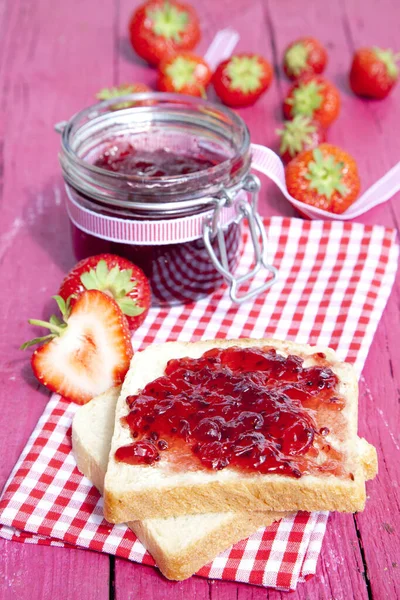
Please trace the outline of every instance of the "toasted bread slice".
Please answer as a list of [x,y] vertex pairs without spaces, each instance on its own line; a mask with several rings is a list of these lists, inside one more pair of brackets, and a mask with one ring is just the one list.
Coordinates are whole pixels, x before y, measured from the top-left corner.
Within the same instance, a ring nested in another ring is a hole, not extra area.
[[[128,523],[128,525],[152,555],[161,572],[169,579],[180,580],[188,578],[220,553],[238,541],[246,538],[261,526],[266,526],[285,515],[272,513],[237,514],[233,513],[213,513],[164,519],[152,519]],[[73,449],[79,470],[97,487],[102,494],[114,425],[115,408],[120,388],[114,388],[78,409],[73,422],[72,433]]]
[[[374,476],[377,469],[376,451],[373,447],[363,445],[363,453],[368,455],[368,466],[363,463],[357,432],[358,388],[355,371],[351,365],[338,361],[334,350],[268,339],[255,340],[249,339],[219,340],[190,343],[174,342],[151,346],[133,357],[130,369],[124,382],[116,410],[116,421],[105,482],[105,518],[115,523],[138,519],[159,518],[206,512],[306,511],[325,510],[351,512],[363,510],[366,497],[365,480]],[[336,375],[339,382],[335,391],[346,402],[338,418],[341,426],[331,428],[326,440],[327,444],[342,455],[342,472],[340,476],[325,473],[305,474],[298,478],[280,474],[263,474],[256,472],[245,472],[229,467],[216,471],[209,469],[171,469],[167,450],[155,465],[131,465],[115,460],[116,449],[133,443],[129,429],[121,421],[128,413],[127,396],[136,394],[150,382],[163,375],[168,361],[185,357],[200,358],[207,349],[233,347],[272,347],[282,356],[295,355],[302,357],[306,367],[320,364],[320,352],[325,355],[324,362]]]

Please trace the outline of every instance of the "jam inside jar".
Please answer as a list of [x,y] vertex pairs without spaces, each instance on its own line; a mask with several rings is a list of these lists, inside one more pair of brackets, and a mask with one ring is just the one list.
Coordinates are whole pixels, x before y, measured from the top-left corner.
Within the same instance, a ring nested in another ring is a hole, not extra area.
[[[192,302],[209,294],[221,286],[225,277],[216,269],[203,235],[204,222],[213,223],[210,245],[217,259],[231,273],[239,260],[241,233],[238,205],[249,197],[242,184],[249,173],[251,158],[249,133],[245,124],[233,111],[204,100],[175,94],[147,93],[123,98],[136,101],[129,107],[115,110],[115,99],[97,104],[79,113],[64,126],[60,159],[67,190],[67,207],[71,223],[73,246],[77,259],[104,252],[109,252],[124,256],[142,268],[151,282],[154,304],[169,305]],[[217,205],[219,234],[222,232],[225,249],[221,252],[221,236],[214,230]]]
[[193,155],[189,154],[177,154],[163,148],[151,151],[139,149],[128,142],[117,142],[104,151],[94,162],[95,166],[114,172],[129,174],[146,177],[156,177],[180,175],[185,175],[203,170],[217,165],[220,161],[220,157],[214,156],[210,153],[205,153]]

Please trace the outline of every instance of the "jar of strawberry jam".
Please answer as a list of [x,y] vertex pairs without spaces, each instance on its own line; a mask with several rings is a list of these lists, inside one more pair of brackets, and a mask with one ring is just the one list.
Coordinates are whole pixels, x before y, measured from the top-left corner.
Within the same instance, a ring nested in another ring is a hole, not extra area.
[[[55,128],[62,133],[60,160],[66,185],[68,214],[70,219],[74,251],[78,259],[105,252],[122,255],[141,267],[150,280],[155,305],[168,305],[192,302],[212,292],[227,280],[232,301],[240,302],[264,290],[272,284],[276,276],[275,269],[267,264],[265,233],[256,208],[259,180],[250,173],[251,149],[248,129],[242,119],[229,109],[201,99],[177,94],[145,93],[114,98],[89,107]],[[233,273],[239,260],[241,241],[241,224],[247,219],[255,252],[255,265],[250,272],[236,278]],[[243,295],[239,291],[240,285],[250,280],[260,268],[267,268],[273,275],[260,288]]]

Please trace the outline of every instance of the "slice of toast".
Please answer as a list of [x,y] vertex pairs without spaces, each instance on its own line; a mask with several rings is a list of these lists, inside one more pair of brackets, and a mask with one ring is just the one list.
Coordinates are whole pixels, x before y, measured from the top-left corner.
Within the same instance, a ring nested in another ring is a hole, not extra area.
[[[266,526],[285,515],[271,512],[246,514],[234,513],[213,513],[164,519],[151,519],[128,523],[128,525],[151,554],[163,574],[169,579],[180,580],[188,578],[220,553],[238,541],[246,538],[261,526]],[[78,409],[73,422],[72,433],[73,450],[79,469],[97,488],[102,494],[114,424],[115,408],[120,388],[114,388]]]
[[[334,350],[268,339],[254,340],[250,339],[218,340],[191,343],[174,342],[151,346],[133,357],[130,369],[124,382],[116,410],[116,421],[105,482],[105,518],[115,523],[138,519],[161,518],[195,513],[218,512],[290,511],[301,510],[309,511],[324,510],[351,512],[363,510],[366,497],[365,480],[374,476],[377,470],[377,461],[375,449],[365,443],[360,445],[357,433],[358,389],[355,371],[351,365],[338,361]],[[339,426],[332,426],[325,442],[342,456],[342,473],[338,475],[325,473],[303,474],[300,478],[274,473],[245,472],[229,466],[220,470],[204,469],[185,469],[177,470],[171,467],[167,451],[161,454],[161,460],[154,465],[133,465],[115,460],[116,449],[133,443],[129,428],[121,421],[129,412],[126,400],[127,396],[136,394],[150,382],[163,375],[168,361],[185,357],[198,358],[212,348],[226,348],[231,346],[242,347],[274,348],[282,356],[295,355],[304,359],[304,367],[320,365],[322,352],[325,356],[324,361],[339,379],[334,392],[344,400],[344,408],[340,411]],[[361,450],[367,458],[363,460]]]

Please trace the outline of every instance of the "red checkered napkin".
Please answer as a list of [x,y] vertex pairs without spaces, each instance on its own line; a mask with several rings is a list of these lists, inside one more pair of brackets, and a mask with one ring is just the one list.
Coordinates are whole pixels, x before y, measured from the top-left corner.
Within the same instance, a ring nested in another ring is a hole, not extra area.
[[[322,222],[274,217],[265,221],[269,242],[269,258],[279,271],[279,281],[265,294],[243,305],[232,305],[225,288],[195,304],[164,309],[152,309],[144,324],[133,337],[136,348],[155,342],[248,336],[257,337],[267,336],[334,347],[341,358],[354,363],[360,374],[376,328],[391,290],[397,267],[398,249],[393,231],[379,226],[373,227],[340,222]],[[77,470],[71,451],[70,433],[71,421],[77,407],[53,395],[26,446],[6,485],[0,501],[0,535],[5,538],[30,543],[53,545],[72,545],[117,555],[134,561],[154,565],[153,560],[130,530],[123,526],[110,526],[102,517],[102,500],[97,492]],[[200,570],[200,576],[246,582],[288,590],[315,572],[327,521],[327,513],[300,513],[266,529],[260,529],[248,539],[237,544]],[[240,268],[247,269],[252,261],[252,253],[246,232]],[[256,284],[260,284],[265,274],[258,273]]]

